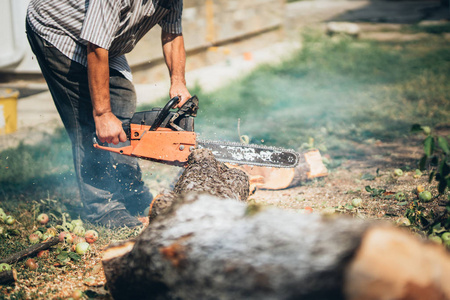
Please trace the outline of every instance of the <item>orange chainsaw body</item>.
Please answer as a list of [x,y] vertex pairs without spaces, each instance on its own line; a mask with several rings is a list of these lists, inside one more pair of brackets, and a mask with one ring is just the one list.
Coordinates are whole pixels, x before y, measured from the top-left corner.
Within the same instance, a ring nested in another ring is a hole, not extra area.
[[94,144],[94,147],[100,149],[120,154],[125,155],[176,165],[185,165],[188,159],[189,154],[196,148],[196,136],[195,132],[189,131],[176,131],[169,128],[158,128],[154,131],[150,131],[151,126],[147,125],[134,124],[130,124],[130,129],[131,133],[130,140],[130,145],[124,147],[116,148]]

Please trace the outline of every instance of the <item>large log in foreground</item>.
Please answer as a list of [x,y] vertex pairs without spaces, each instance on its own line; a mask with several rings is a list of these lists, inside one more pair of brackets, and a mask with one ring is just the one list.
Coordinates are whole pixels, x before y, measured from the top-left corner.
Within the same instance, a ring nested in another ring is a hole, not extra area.
[[116,299],[354,299],[450,299],[450,258],[442,247],[422,243],[414,237],[398,229],[345,218],[325,219],[318,215],[302,215],[271,207],[260,211],[251,206],[228,199],[221,199],[206,195],[196,196],[192,195],[180,199],[168,215],[160,216],[135,240],[111,247],[105,253],[103,262],[105,273],[112,296]]
[[[211,175],[211,165],[205,164],[199,167],[195,165],[209,155],[195,153],[193,157],[191,171],[196,167],[197,179],[182,175],[176,189],[154,217],[147,228],[135,239],[110,246],[104,253],[103,264],[109,290],[115,299],[352,299],[450,299],[450,258],[443,248],[430,244],[426,244],[406,233],[388,226],[346,218],[325,218],[314,214],[306,215],[275,208],[265,208],[237,201],[239,193],[225,199],[203,194],[195,194],[199,191],[220,194],[217,190],[217,178],[203,178],[199,173]],[[212,167],[219,167],[218,175],[228,171],[219,164]],[[183,189],[195,192],[190,194],[184,193]]]

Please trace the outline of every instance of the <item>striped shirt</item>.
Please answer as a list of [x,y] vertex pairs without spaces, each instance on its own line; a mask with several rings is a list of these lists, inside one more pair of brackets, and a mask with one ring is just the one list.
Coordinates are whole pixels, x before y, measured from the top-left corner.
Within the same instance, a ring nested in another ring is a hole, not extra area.
[[[132,80],[131,70],[124,55],[132,50],[140,39],[158,23],[165,32],[176,34],[182,34],[181,20],[183,5],[183,0],[53,0],[31,0],[27,12],[27,20],[32,29],[40,36],[55,47],[70,59],[87,67],[87,46],[88,42],[96,45],[109,51],[109,63],[110,67],[122,73],[127,79]],[[171,2],[170,6],[166,4]]]

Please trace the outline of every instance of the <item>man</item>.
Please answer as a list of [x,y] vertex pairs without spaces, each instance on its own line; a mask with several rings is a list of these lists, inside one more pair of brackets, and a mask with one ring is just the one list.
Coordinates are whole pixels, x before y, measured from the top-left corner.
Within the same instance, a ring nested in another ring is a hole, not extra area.
[[92,145],[92,136],[95,131],[100,141],[123,146],[127,139],[121,123],[130,120],[136,108],[136,98],[130,68],[124,56],[133,49],[138,41],[152,28],[158,23],[162,29],[163,54],[170,74],[171,84],[169,93],[170,97],[179,96],[181,100],[177,107],[181,107],[190,97],[185,81],[185,53],[181,22],[183,4],[182,0],[31,0],[27,14],[27,35],[32,49],[35,54],[56,106],[71,140],[76,175],[80,191],[80,195],[86,209],[86,217],[89,221],[112,227],[128,226],[135,227],[143,224],[134,215],[141,213],[151,202],[152,196],[141,180],[141,171],[135,159],[95,149]]

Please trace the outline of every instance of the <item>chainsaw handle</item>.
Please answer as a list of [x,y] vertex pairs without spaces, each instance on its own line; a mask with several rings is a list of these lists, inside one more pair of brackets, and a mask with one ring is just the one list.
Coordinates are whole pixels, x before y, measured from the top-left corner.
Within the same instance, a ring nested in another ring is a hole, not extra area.
[[[122,127],[127,136],[127,140],[130,140],[131,138],[131,124],[129,123],[122,123]],[[93,144],[105,147],[109,146],[108,145],[108,143],[101,143],[98,138],[95,132],[93,134]]]
[[170,109],[174,107],[180,100],[181,99],[177,96],[176,96],[169,100],[169,101],[159,113],[155,120],[151,126],[150,131],[154,131],[159,127],[169,114],[170,113]]

